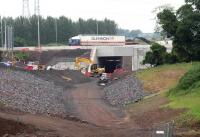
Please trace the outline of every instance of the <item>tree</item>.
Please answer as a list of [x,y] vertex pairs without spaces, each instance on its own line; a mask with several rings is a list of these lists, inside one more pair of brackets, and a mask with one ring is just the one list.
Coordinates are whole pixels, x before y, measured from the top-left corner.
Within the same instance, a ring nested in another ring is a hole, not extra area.
[[166,55],[167,54],[166,49],[165,47],[160,45],[156,43],[153,43],[151,47],[151,51],[147,52],[147,53],[143,62],[143,64],[148,64],[146,63],[156,66],[161,65],[165,63],[165,59]]
[[185,62],[194,61],[199,61],[200,59],[200,1],[198,0],[186,0],[186,4],[185,4],[179,8],[176,12],[173,12],[167,9],[162,10],[164,11],[159,12],[157,16],[159,21],[159,23],[162,27],[163,31],[166,33],[168,37],[173,39],[173,46],[174,44],[173,50],[174,52],[180,60],[181,61],[187,61]]
[[176,17],[172,11],[168,9],[164,9],[160,14],[159,12],[157,16],[159,20],[158,24],[159,23],[160,24],[164,31],[166,31],[167,37],[171,37],[175,35],[174,34],[176,33],[177,24],[177,20]]
[[20,37],[16,37],[14,43],[15,43],[15,47],[22,47],[27,46],[27,45],[26,41],[22,38]]
[[195,7],[195,9],[200,10],[200,1],[198,0],[186,0],[184,1],[188,4],[194,5]]

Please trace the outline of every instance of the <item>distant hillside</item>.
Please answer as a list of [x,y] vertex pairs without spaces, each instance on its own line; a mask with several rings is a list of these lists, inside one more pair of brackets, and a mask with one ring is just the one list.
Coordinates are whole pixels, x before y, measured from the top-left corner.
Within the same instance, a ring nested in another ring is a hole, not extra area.
[[161,33],[141,33],[141,35],[140,33],[138,37],[142,37],[148,40],[153,41],[151,40],[156,41],[163,39],[162,38],[160,34]]
[[140,37],[138,38],[143,38],[151,41],[154,40],[161,40],[161,35],[158,33],[144,33],[140,30],[134,30],[122,29],[118,29],[117,31],[117,35],[123,35],[127,38],[125,39],[134,39]]
[[123,35],[127,38],[125,39],[133,39],[137,37],[141,34],[142,34],[142,31],[140,30],[134,30],[122,29],[118,29],[117,32],[118,35]]

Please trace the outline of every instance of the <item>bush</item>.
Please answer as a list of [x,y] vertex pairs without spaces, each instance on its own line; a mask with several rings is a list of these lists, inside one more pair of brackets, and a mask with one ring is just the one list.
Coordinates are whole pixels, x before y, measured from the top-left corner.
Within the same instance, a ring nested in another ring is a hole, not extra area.
[[192,84],[194,84],[199,81],[200,81],[200,65],[198,65],[196,66],[188,72],[181,78],[177,87],[179,89],[185,90],[188,89],[194,85]]
[[165,63],[165,56],[167,52],[166,53],[166,49],[165,47],[160,45],[161,44],[153,43],[151,47],[151,51],[147,52],[147,53],[143,62],[143,64],[149,64],[154,65],[156,66],[161,65]]
[[15,57],[18,59],[25,61],[28,59],[29,55],[29,53],[27,52],[23,52],[19,51],[21,52],[17,52],[14,54],[14,58]]
[[178,62],[178,58],[177,58],[176,54],[172,53],[174,52],[170,53],[167,53],[166,48],[163,46],[157,43],[153,43],[151,47],[151,51],[147,52],[145,58],[143,62],[143,64],[150,64],[156,66],[166,64],[173,64]]
[[165,63],[169,64],[173,64],[178,62],[178,59],[176,55],[172,53],[166,53],[165,58]]
[[200,64],[196,64],[194,67],[181,78],[178,84],[175,88],[170,90],[169,94],[171,95],[174,94],[178,94],[182,95],[183,94],[187,94],[193,91],[197,91],[192,89],[197,88],[199,88],[200,86]]

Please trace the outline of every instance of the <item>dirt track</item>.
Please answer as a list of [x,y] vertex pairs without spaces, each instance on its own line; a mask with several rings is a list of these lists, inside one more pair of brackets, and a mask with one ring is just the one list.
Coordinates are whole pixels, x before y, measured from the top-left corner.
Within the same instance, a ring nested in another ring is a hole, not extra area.
[[93,83],[88,83],[80,85],[78,85],[78,88],[74,89],[71,93],[71,97],[72,97],[75,108],[79,117],[84,120],[99,126],[102,126],[107,127],[115,125],[116,126],[122,123],[123,123],[123,119],[118,116],[118,115],[122,115],[122,111],[120,109],[111,107],[104,103],[102,99],[103,97],[103,93],[97,85],[96,82],[91,82]]

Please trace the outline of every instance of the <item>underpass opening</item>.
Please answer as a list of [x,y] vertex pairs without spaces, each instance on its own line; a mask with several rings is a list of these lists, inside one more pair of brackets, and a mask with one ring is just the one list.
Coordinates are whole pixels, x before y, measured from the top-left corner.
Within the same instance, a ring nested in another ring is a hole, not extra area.
[[115,69],[122,68],[123,58],[124,57],[120,57],[114,56],[116,57],[99,57],[98,60],[99,67],[104,68],[105,68],[105,72],[108,73],[113,73]]

